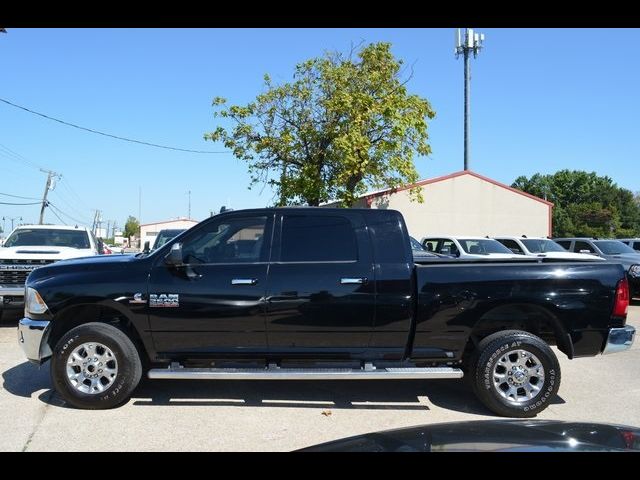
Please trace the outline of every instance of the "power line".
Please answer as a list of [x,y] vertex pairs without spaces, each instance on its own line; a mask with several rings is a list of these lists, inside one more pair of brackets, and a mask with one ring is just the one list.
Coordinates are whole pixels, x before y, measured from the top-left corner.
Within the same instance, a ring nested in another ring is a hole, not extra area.
[[[62,197],[61,191],[57,190],[53,190],[52,193],[56,194],[57,198],[58,198],[69,208],[76,214],[81,217],[86,218],[84,213],[82,212],[71,204],[63,195]],[[87,223],[86,220],[82,223]]]
[[9,194],[0,192],[0,195],[6,196],[14,198],[30,200],[39,200],[38,198],[32,197],[27,197]]
[[48,206],[55,210],[66,217],[72,220],[76,223],[86,226],[86,222],[79,220],[64,212],[50,202],[48,202]]
[[2,144],[0,144],[0,155],[13,161],[18,163],[22,163],[29,167],[39,170],[44,168],[38,165],[30,160],[18,154]]
[[63,221],[54,210],[51,210],[51,212],[57,217],[59,221],[65,225],[67,225],[65,221],[64,223],[64,219]]
[[26,203],[16,203],[4,202],[0,202],[0,205],[36,205],[41,203],[39,200],[38,202]]
[[71,188],[71,186],[67,180],[66,181],[66,177],[62,177],[61,181],[59,182],[71,195],[76,197],[82,204],[86,204],[85,203],[81,197],[77,194],[75,190]]
[[215,154],[232,153],[229,151],[208,151],[187,149],[169,146],[123,137],[84,127],[56,118],[50,116],[30,109],[13,103],[0,97],[0,101],[14,107],[53,121],[72,127],[92,133],[120,140],[158,148],[191,153],[206,154]]

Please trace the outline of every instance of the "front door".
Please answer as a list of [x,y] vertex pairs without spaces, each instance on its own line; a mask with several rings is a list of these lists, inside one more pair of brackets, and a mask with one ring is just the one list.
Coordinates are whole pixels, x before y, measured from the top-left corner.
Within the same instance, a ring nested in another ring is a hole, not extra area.
[[288,211],[278,215],[274,237],[274,249],[269,270],[269,282],[267,294],[267,327],[270,350],[287,356],[296,355],[315,356],[350,355],[364,350],[369,346],[374,325],[375,297],[372,254],[367,230],[362,216],[355,212],[334,213],[315,210],[312,215]]
[[273,214],[235,214],[231,213],[214,217],[184,238],[182,244],[184,266],[176,267],[165,264],[163,250],[151,271],[148,288],[150,325],[156,348],[160,354],[195,353],[223,355],[230,352],[251,356],[267,350],[264,303],[273,218]]

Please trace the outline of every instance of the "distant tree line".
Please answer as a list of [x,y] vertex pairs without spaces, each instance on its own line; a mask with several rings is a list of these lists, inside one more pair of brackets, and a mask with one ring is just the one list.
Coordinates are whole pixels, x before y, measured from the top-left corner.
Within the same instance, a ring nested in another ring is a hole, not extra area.
[[511,186],[554,203],[553,214],[553,236],[558,237],[570,236],[605,237],[619,238],[640,236],[640,191],[635,194],[628,189],[620,188],[609,176],[600,176],[593,172],[564,169],[553,174],[544,175],[537,173],[529,178],[522,176],[518,177]]

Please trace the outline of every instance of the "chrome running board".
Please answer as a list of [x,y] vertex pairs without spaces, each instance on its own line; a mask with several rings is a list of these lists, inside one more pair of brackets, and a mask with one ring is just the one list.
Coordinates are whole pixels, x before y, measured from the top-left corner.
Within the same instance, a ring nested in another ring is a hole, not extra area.
[[458,379],[464,377],[461,369],[449,367],[418,367],[380,368],[370,367],[363,369],[333,368],[281,368],[277,367],[255,368],[185,368],[174,364],[170,367],[162,369],[151,369],[148,373],[148,378],[153,379],[226,380],[377,380],[428,379]]

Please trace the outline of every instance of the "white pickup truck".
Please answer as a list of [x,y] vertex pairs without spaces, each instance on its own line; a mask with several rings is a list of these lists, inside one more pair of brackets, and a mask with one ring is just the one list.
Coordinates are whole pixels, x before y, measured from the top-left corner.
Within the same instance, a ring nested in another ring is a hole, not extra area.
[[27,276],[36,268],[60,260],[97,255],[101,253],[99,241],[88,228],[80,226],[52,225],[22,225],[13,230],[0,248],[0,316],[4,310],[10,310],[22,308],[24,300],[24,286]]

